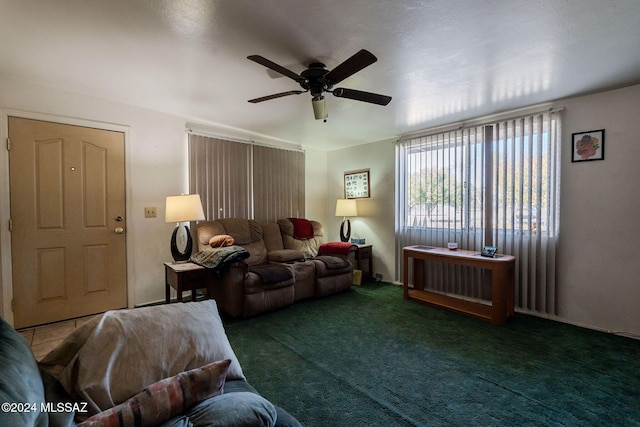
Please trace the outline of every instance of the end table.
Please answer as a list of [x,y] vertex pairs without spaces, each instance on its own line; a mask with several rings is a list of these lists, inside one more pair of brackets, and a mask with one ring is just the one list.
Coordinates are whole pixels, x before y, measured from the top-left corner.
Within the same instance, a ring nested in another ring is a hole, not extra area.
[[[372,250],[372,244],[365,244],[363,245],[356,245],[357,249],[355,255],[356,265],[356,269],[363,271],[363,276],[366,278],[371,278],[373,274],[373,266],[372,259],[373,261]],[[367,269],[363,270],[362,266],[364,263],[364,261],[368,261]]]
[[211,273],[207,268],[194,263],[189,262],[181,263],[165,262],[165,294],[166,304],[170,303],[170,288],[173,287],[177,292],[177,301],[182,303],[182,293],[185,291],[191,291],[192,301],[196,301],[196,290],[206,288],[207,298],[213,298],[213,282],[210,277]]

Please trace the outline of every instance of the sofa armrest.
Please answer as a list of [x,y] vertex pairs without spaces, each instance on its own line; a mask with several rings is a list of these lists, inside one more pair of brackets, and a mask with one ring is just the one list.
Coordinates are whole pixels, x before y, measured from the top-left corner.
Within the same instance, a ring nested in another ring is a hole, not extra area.
[[220,274],[212,274],[213,287],[213,297],[216,301],[220,310],[233,317],[237,317],[242,316],[244,308],[244,283],[245,277],[248,271],[248,265],[242,262],[235,262],[230,265],[228,269]]

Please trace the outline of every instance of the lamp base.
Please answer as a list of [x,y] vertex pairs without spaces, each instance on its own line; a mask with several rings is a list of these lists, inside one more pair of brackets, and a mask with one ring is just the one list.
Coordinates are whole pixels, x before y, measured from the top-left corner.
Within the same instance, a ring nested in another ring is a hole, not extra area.
[[[350,238],[351,231],[351,227],[349,219],[344,219],[341,224],[340,231],[340,238],[342,242],[348,242]],[[345,231],[345,223],[346,225],[346,234]]]
[[172,234],[171,241],[171,250],[172,256],[175,262],[184,262],[190,259],[192,251],[193,245],[191,234],[188,226],[184,225],[186,232],[187,239],[186,246],[184,252],[180,251],[177,245],[177,235],[180,225],[177,225]]

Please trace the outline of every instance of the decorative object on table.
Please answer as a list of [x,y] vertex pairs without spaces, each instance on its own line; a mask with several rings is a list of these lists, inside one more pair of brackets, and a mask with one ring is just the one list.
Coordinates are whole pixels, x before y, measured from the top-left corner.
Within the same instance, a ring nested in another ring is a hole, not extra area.
[[597,130],[575,133],[572,134],[572,162],[577,162],[597,160],[604,160],[604,145],[605,129]]
[[495,246],[484,246],[481,252],[481,256],[489,257],[491,258],[495,257],[495,256],[497,249]]
[[350,237],[351,231],[351,227],[350,222],[348,217],[353,217],[357,216],[357,205],[356,200],[350,199],[338,199],[336,205],[335,216],[342,216],[343,218],[340,229],[340,237],[342,242],[348,242]]
[[369,198],[370,196],[370,180],[369,169],[351,172],[344,173],[344,190],[346,199]]
[[205,216],[199,194],[186,194],[188,195],[170,196],[166,196],[165,222],[176,222],[176,227],[172,233],[171,242],[171,252],[175,262],[180,262],[187,261],[191,255],[193,243],[190,231],[187,225],[184,226],[186,237],[186,244],[183,252],[178,248],[177,241],[177,235],[180,228],[180,223],[184,222],[204,220]]
[[456,251],[458,248],[458,246],[456,242],[449,242],[447,245],[448,249],[454,251]]
[[351,243],[357,245],[362,245],[366,244],[366,239],[362,238],[351,238]]

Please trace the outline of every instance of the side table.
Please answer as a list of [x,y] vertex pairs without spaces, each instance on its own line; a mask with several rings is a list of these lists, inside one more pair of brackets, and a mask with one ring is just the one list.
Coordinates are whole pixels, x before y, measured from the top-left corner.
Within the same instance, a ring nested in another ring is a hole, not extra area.
[[[356,269],[363,271],[363,276],[366,278],[371,278],[373,274],[373,267],[372,244],[365,244],[363,245],[356,245],[357,249],[355,255],[356,265]],[[361,267],[364,265],[364,261],[368,261],[367,267],[369,267],[365,270]]]
[[204,267],[194,263],[189,262],[181,263],[165,262],[165,294],[166,304],[170,303],[170,288],[173,287],[177,292],[177,301],[182,303],[182,293],[185,291],[191,291],[192,301],[196,301],[196,290],[206,288],[207,298],[211,298],[213,294],[213,281],[209,279],[211,272]]

